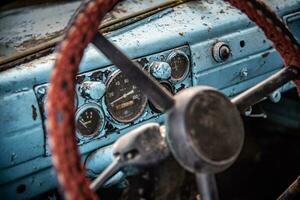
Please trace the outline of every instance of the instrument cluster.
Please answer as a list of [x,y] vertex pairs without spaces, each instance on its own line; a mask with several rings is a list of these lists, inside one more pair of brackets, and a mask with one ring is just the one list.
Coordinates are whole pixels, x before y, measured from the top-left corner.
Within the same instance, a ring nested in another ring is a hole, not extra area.
[[[109,134],[117,133],[124,129],[138,124],[145,121],[158,118],[161,114],[160,108],[149,101],[142,91],[137,87],[119,70],[114,66],[108,66],[103,68],[77,75],[76,80],[77,81],[75,103],[76,111],[75,115],[76,133],[79,145],[83,144],[95,139],[107,136]],[[139,63],[147,73],[150,73],[153,77],[159,81],[163,88],[174,94],[185,88],[192,86],[192,71],[191,67],[190,51],[188,46],[183,46],[178,48],[162,52],[152,55],[136,59],[134,61]],[[35,87],[35,91],[44,121],[47,122],[47,91],[50,84],[45,84]]]

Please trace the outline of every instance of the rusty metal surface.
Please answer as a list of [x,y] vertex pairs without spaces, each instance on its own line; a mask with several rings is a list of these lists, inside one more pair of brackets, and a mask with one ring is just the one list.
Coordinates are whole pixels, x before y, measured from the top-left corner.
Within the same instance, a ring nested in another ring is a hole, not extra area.
[[63,31],[71,16],[77,8],[81,2],[77,1],[76,2],[62,3],[52,3],[43,5],[43,4],[27,6],[26,7],[13,9],[11,10],[1,11],[0,16],[0,58],[2,59],[7,56],[10,56],[16,53],[22,52],[35,46],[48,41],[52,39]]
[[[12,67],[16,64],[14,60],[25,55],[29,56],[22,61],[30,60],[35,57],[40,57],[37,55],[31,55],[38,51],[44,52],[44,55],[54,50],[48,48],[61,40],[63,34],[69,20],[80,4],[80,1],[64,2],[60,1],[56,2],[51,1],[51,3],[40,4],[36,5],[31,5],[20,8],[16,8],[9,10],[0,10],[0,64],[11,62],[6,68]],[[177,1],[159,0],[154,1],[140,0],[128,0],[120,2],[110,13],[108,13],[105,17],[103,25],[108,26],[115,22],[121,26],[123,25],[122,21],[136,13],[142,13],[148,9],[162,4],[175,2]],[[110,31],[115,28],[111,27],[105,30]]]

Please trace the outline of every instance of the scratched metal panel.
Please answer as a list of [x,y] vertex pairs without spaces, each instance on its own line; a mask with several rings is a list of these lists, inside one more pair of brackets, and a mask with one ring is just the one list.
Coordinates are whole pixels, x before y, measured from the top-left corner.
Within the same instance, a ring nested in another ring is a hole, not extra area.
[[47,41],[59,34],[61,34],[67,23],[74,12],[77,8],[81,2],[77,2],[61,3],[49,3],[45,5],[41,4],[24,7],[6,11],[0,11],[0,47],[1,57],[4,57],[13,54],[17,52],[21,52],[36,45]]
[[[29,50],[37,45],[42,44],[58,36],[62,35],[71,17],[82,1],[63,2],[46,2],[41,4],[25,6],[25,7],[0,11],[0,59],[7,56],[11,56],[14,54],[23,52]],[[126,0],[128,1],[123,1],[117,4],[113,10],[105,16],[103,23],[122,18],[128,15],[159,4],[167,1],[165,0],[154,0],[156,1],[141,0],[137,1],[133,0]]]
[[[39,174],[33,174],[30,176],[24,177],[19,180],[21,182],[11,182],[0,187],[1,200],[2,199],[15,199],[13,200],[29,199],[35,196],[40,194],[41,191],[48,191],[55,188],[56,187],[58,183],[57,179],[56,174],[52,168],[47,168],[47,169],[40,171]],[[22,193],[17,193],[16,191],[18,187],[20,184],[25,185],[26,185],[26,192]]]
[[196,83],[194,84],[201,85],[206,85],[214,87],[219,89],[223,89],[243,82],[247,80],[252,79],[257,76],[273,71],[282,67],[284,63],[278,55],[278,53],[274,51],[262,53],[251,56],[245,59],[240,60],[231,64],[207,71],[195,76]]
[[[151,17],[108,34],[108,36],[116,45],[120,47],[132,58],[136,58],[167,50],[176,47],[188,44],[192,45],[203,41],[253,26],[248,19],[233,8],[228,8],[228,5],[219,0],[214,3],[210,3],[203,1],[193,1],[164,11]],[[9,91],[0,91],[0,94],[6,94],[15,90],[15,88],[29,87],[48,82],[51,71],[54,63],[55,55],[52,55],[27,63],[18,66],[12,69],[7,70],[0,74],[0,85]],[[111,64],[108,60],[91,45],[86,51],[80,67],[80,72],[90,71]],[[19,81],[14,84],[11,83],[16,80]],[[226,9],[226,13],[224,13],[224,6]]]
[[43,134],[42,121],[38,109],[38,105],[36,99],[32,90],[26,91],[21,91],[12,95],[1,98],[0,105],[0,122],[1,126],[0,133],[0,169],[20,163],[34,158],[43,155],[44,149],[44,138]]
[[[275,11],[280,15],[285,15],[295,11],[299,10],[300,2],[299,0],[265,0],[268,5]],[[284,8],[289,7],[290,9],[288,10]]]
[[[230,34],[224,36],[213,38],[197,44],[191,46],[192,55],[193,59],[193,71],[195,75],[207,70],[216,69],[219,67],[223,66],[241,59],[246,58],[257,53],[260,53],[272,48],[271,43],[266,39],[264,35],[259,28],[255,27],[251,27],[251,28],[234,32]],[[218,63],[213,57],[212,52],[213,45],[218,42],[223,42],[227,44],[231,50],[231,55],[226,61]],[[241,47],[241,42],[244,44]]]

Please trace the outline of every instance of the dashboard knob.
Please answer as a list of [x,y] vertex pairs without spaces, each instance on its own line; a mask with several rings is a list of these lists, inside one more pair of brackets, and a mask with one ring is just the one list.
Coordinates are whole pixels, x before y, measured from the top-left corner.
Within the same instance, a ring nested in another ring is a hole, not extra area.
[[221,62],[225,61],[230,57],[231,51],[230,47],[225,43],[223,42],[216,42],[218,43],[214,44],[213,49],[213,58],[214,58],[216,62]]
[[165,80],[169,79],[171,76],[171,67],[167,62],[163,62],[156,61],[152,62],[149,69],[150,69],[150,72],[155,78]]
[[79,90],[82,97],[87,99],[98,100],[103,96],[105,92],[105,88],[106,88],[104,83],[99,81],[86,81],[82,83]]

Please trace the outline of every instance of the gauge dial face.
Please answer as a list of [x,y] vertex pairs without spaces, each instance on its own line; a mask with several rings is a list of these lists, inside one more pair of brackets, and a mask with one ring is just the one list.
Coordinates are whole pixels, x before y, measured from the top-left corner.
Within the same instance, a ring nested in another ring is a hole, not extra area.
[[172,80],[179,81],[184,80],[187,75],[189,71],[189,59],[185,53],[181,51],[174,51],[168,56],[167,61],[171,67],[171,76]]
[[118,71],[111,76],[107,84],[107,88],[105,96],[106,105],[108,110],[110,114],[116,121],[124,123],[128,123],[133,121],[139,117],[144,111],[145,107],[147,103],[147,99],[140,89],[133,85],[131,81],[120,71]]
[[82,136],[94,136],[98,134],[102,128],[104,124],[104,118],[102,113],[99,108],[98,108],[94,106],[84,106],[86,107],[80,109],[77,113],[76,118],[76,128],[78,133]]

